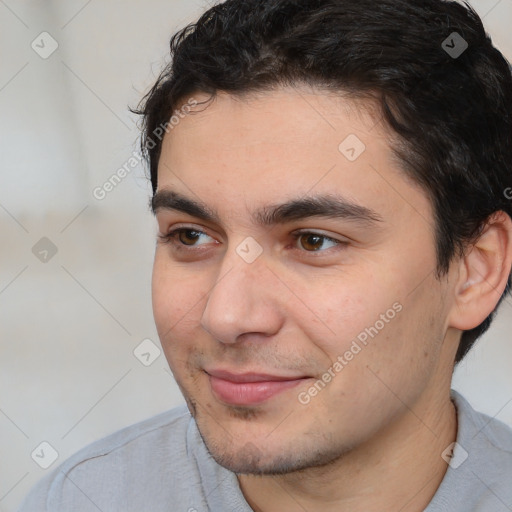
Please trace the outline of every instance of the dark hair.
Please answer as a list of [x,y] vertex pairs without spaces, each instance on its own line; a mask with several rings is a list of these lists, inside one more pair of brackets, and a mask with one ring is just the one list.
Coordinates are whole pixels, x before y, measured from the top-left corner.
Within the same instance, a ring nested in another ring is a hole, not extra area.
[[[157,170],[161,148],[161,137],[156,141],[152,134],[167,122],[179,104],[198,90],[214,98],[217,90],[241,95],[255,91],[271,90],[281,85],[307,84],[314,87],[347,93],[355,98],[375,97],[396,141],[392,148],[407,174],[425,190],[434,208],[438,279],[446,273],[454,256],[463,254],[466,247],[478,237],[490,216],[501,209],[512,217],[512,202],[505,191],[512,186],[512,77],[508,62],[493,45],[478,16],[469,4],[438,0],[228,0],[211,8],[194,24],[188,25],[173,36],[170,42],[172,60],[134,113],[143,115],[141,147],[149,163],[153,194],[157,187]],[[478,337],[487,330],[497,309],[480,326],[462,333],[455,363],[462,359]],[[511,278],[498,304],[511,289]]]

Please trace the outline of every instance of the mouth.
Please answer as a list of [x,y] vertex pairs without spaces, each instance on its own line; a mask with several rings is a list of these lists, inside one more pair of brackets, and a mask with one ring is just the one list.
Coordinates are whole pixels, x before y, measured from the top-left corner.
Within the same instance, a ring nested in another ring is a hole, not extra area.
[[310,376],[298,375],[274,375],[270,374],[249,372],[245,373],[234,373],[223,370],[214,370],[204,370],[208,376],[212,392],[217,399],[230,405],[254,405],[264,403],[277,395],[298,385],[311,378]]

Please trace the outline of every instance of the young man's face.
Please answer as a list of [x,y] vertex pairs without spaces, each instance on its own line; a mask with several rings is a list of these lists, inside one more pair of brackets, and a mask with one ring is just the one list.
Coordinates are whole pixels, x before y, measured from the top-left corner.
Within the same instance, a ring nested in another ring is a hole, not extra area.
[[[365,442],[385,435],[391,426],[407,420],[416,429],[426,428],[421,419],[448,388],[455,343],[443,343],[447,331],[455,338],[446,318],[451,307],[450,278],[437,280],[433,212],[425,193],[404,176],[392,154],[384,129],[371,114],[347,100],[305,90],[284,89],[239,100],[222,92],[206,109],[187,116],[165,136],[159,167],[157,216],[160,234],[181,229],[168,243],[157,243],[153,283],[153,302],[156,324],[166,356],[210,452],[218,462],[236,472],[286,472],[327,463]],[[180,210],[184,202],[169,201],[166,191],[200,204],[213,215],[208,219]],[[317,215],[328,203],[322,197],[339,206],[329,214]],[[196,94],[198,102],[208,97]]]

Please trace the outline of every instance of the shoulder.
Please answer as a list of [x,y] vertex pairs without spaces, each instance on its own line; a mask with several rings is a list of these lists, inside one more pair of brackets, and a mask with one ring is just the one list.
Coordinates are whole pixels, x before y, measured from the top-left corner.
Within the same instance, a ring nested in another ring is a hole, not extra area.
[[512,436],[512,429],[497,419],[475,410],[463,396],[452,390],[452,398],[457,408],[458,426],[457,439],[446,474],[427,512],[442,510],[450,510],[454,512],[471,510],[490,512],[507,512],[512,510]]
[[478,438],[482,441],[512,457],[512,428],[506,424],[493,417],[473,409],[469,402],[459,394],[455,394],[455,399],[458,410],[463,414],[467,421],[472,423],[475,439]]
[[148,453],[154,449],[156,440],[161,448],[165,447],[165,452],[183,450],[187,430],[190,426],[191,416],[186,406],[181,406],[124,428],[85,447],[73,455],[58,468],[58,472],[67,473],[77,466],[91,460],[109,456],[117,458],[132,457],[134,452]]
[[[130,488],[136,494],[141,488],[154,486],[155,478],[161,480],[163,471],[171,481],[179,469],[179,473],[174,477],[184,477],[194,469],[187,467],[187,437],[189,430],[194,428],[195,424],[186,406],[181,406],[120,430],[85,447],[70,457],[34,487],[21,507],[20,512],[30,511],[65,510],[64,503],[73,504],[74,510],[98,510],[114,510],[108,503],[117,502],[116,510],[122,501],[133,499],[130,495]],[[156,488],[152,493],[156,501],[161,493]],[[174,478],[174,482],[179,482],[180,478]]]
[[509,510],[512,506],[512,428],[495,418],[483,413],[474,410],[465,399],[459,396],[458,405],[459,410],[463,412],[463,420],[466,424],[461,436],[460,444],[467,446],[468,468],[474,481],[475,489],[480,489],[480,506],[489,511],[500,510]]
[[475,410],[463,396],[452,390],[452,397],[457,408],[459,421],[458,440],[459,444],[466,444],[474,452],[474,456],[481,460],[488,458],[489,454],[499,455],[502,460],[507,463],[512,463],[512,428],[494,417]]

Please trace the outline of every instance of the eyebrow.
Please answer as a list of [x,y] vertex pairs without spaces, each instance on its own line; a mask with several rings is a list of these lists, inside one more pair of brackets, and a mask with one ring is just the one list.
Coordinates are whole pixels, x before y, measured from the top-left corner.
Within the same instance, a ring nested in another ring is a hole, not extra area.
[[[253,221],[262,226],[272,226],[298,220],[302,220],[313,217],[320,217],[349,220],[370,225],[384,221],[382,216],[370,208],[357,204],[337,195],[321,195],[319,196],[309,196],[291,200],[281,204],[265,206],[253,214]],[[216,211],[199,201],[193,200],[173,191],[165,189],[157,192],[150,201],[150,207],[154,215],[163,210],[171,210],[178,211],[211,223],[221,224],[220,217]]]

